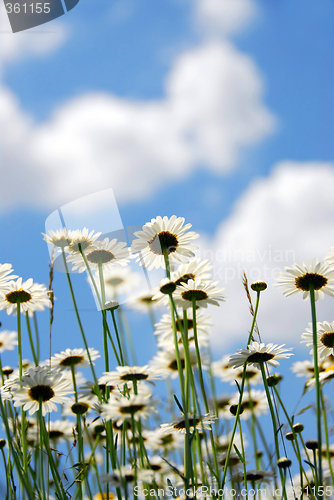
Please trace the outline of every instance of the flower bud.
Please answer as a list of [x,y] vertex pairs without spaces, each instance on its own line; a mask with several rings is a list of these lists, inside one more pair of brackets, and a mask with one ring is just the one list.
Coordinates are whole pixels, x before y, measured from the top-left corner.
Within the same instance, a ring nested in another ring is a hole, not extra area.
[[285,457],[281,457],[277,462],[277,466],[282,469],[286,469],[290,467],[292,465],[292,461],[289,459]]
[[259,292],[263,291],[267,288],[267,284],[264,282],[258,281],[251,284],[251,289],[254,291]]
[[301,433],[304,429],[304,425],[300,423],[297,423],[293,425],[293,428],[296,433]]
[[267,377],[267,382],[269,387],[274,387],[279,384],[283,377],[281,375],[277,374],[274,374]]
[[[237,414],[238,407],[239,405],[237,404],[233,404],[235,405],[231,405],[230,409],[230,413],[234,415],[235,417]],[[241,403],[240,408],[239,416],[240,415],[243,413],[244,409],[243,405]]]
[[311,450],[315,450],[319,448],[319,444],[317,440],[313,439],[305,442],[305,447]]
[[88,410],[89,409],[89,405],[83,402],[77,402],[79,403],[74,403],[71,408],[72,412],[77,415],[81,415],[85,414]]

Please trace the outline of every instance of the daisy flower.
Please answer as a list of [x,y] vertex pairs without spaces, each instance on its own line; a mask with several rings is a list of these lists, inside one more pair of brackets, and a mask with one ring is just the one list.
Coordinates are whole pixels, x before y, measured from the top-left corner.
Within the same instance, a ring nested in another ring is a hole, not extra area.
[[324,298],[324,293],[334,297],[334,267],[327,262],[320,262],[316,259],[313,259],[312,263],[305,262],[302,264],[295,264],[291,267],[286,267],[284,272],[278,278],[278,282],[274,285],[282,290],[283,294],[287,297],[294,294],[303,293],[303,300],[307,299],[310,295],[310,285],[313,285],[315,297],[315,300]]
[[180,285],[183,283],[188,283],[189,279],[193,280],[197,279],[203,282],[208,282],[211,278],[211,271],[213,267],[208,260],[201,261],[200,259],[195,259],[188,263],[183,264],[178,267],[177,271],[171,273],[171,281],[175,282],[176,285]]
[[30,278],[26,282],[22,282],[22,278],[18,278],[17,281],[12,281],[8,283],[8,287],[6,291],[0,289],[0,310],[6,310],[7,314],[16,314],[17,310],[17,304],[20,303],[20,309],[22,313],[28,312],[29,316],[32,317],[35,311],[43,311],[47,307],[51,306],[47,288],[43,285],[36,283]]
[[63,404],[69,399],[65,397],[73,391],[68,380],[64,379],[61,373],[51,371],[46,367],[36,367],[38,368],[28,370],[27,374],[23,375],[21,381],[17,381],[15,385],[11,388],[15,407],[23,406],[24,411],[29,411],[29,415],[32,415],[39,410],[39,402],[42,401],[42,414],[44,417],[47,413],[57,409],[56,403]]
[[[251,470],[246,472],[246,480],[252,483],[253,482],[259,481],[260,483],[265,482],[270,483],[270,480],[275,477],[274,473],[269,471],[261,470]],[[236,480],[241,481],[245,480],[244,479],[244,474],[243,472],[239,472],[236,476],[232,477]]]
[[153,368],[146,365],[142,367],[138,366],[120,366],[116,367],[117,371],[111,372],[104,372],[104,374],[99,381],[103,384],[114,386],[122,385],[126,383],[133,382],[139,382],[144,381],[149,382],[161,378],[161,374],[157,368]]
[[236,368],[242,366],[246,363],[251,364],[260,369],[260,364],[265,362],[270,365],[275,367],[279,365],[278,359],[283,359],[288,358],[293,354],[286,351],[290,351],[294,348],[282,349],[285,344],[280,345],[280,346],[270,343],[266,345],[263,343],[259,344],[259,343],[255,341],[247,347],[249,349],[238,349],[236,354],[231,355],[230,360],[230,366]]
[[161,428],[158,428],[152,431],[146,431],[147,436],[148,440],[148,445],[146,442],[145,444],[147,448],[161,453],[163,449],[165,452],[172,451],[178,449],[182,449],[184,445],[184,437],[182,434],[173,432],[168,433]]
[[151,399],[151,394],[146,395],[132,395],[128,398],[124,397],[118,398],[110,398],[107,403],[101,403],[101,416],[106,420],[115,420],[117,425],[122,424],[127,419],[133,417],[137,422],[141,418],[146,419],[150,413],[157,413],[156,406],[157,402]]
[[[233,469],[237,468],[242,466],[242,463],[239,457],[236,453],[232,452],[231,452],[228,459],[228,466],[233,472]],[[218,456],[218,465],[223,468],[225,467],[227,455],[227,452],[225,452]]]
[[11,331],[5,330],[0,333],[0,353],[2,353],[5,351],[10,350],[14,350],[15,346],[18,345],[17,335],[17,331]]
[[106,294],[107,297],[114,298],[116,293],[119,294],[124,294],[130,292],[140,284],[141,277],[138,273],[132,272],[129,267],[122,268],[112,269],[105,273],[104,274],[104,278]]
[[4,263],[6,264],[0,264],[0,290],[6,290],[8,285],[8,281],[12,280],[17,278],[19,276],[11,275],[12,271],[13,273],[12,265],[8,263]]
[[[218,436],[217,440],[216,441],[216,447],[218,452],[222,453],[227,452],[229,446],[230,440],[231,442],[232,431],[228,433],[223,435]],[[240,435],[239,433],[235,433],[233,440],[233,442],[237,447],[240,451],[241,447],[241,440]],[[245,448],[248,444],[244,436],[243,437],[243,444]]]
[[231,418],[231,413],[230,415],[229,409],[232,403],[231,402],[231,395],[227,394],[222,394],[217,397],[215,402],[213,401],[212,400],[210,406],[213,408],[217,407],[219,415],[220,416],[224,417],[224,416],[228,415],[228,418]]
[[[157,337],[158,344],[164,341],[174,341],[173,326],[172,318],[170,314],[164,314],[159,322],[155,324],[155,329],[154,333]],[[197,333],[199,337],[208,338],[208,331],[212,324],[211,318],[209,315],[205,315],[200,309],[196,314],[196,319]],[[194,337],[193,330],[193,315],[190,309],[187,312],[187,319],[188,337],[190,340]],[[176,327],[178,334],[178,338],[180,341],[181,337],[180,324],[182,329],[184,329],[184,320],[180,314],[179,317],[179,321],[176,322]]]
[[194,280],[190,280],[186,283],[183,283],[177,287],[173,295],[176,306],[186,309],[192,306],[194,297],[195,298],[197,306],[206,308],[209,304],[220,306],[219,301],[225,301],[226,297],[222,294],[223,288],[219,288],[216,286],[218,282],[209,283],[200,281],[196,279]]
[[[189,413],[188,418],[189,422],[190,432],[193,432],[195,428],[200,431],[205,430],[211,430],[211,426],[215,421],[217,417],[208,413],[202,416],[197,416],[195,417]],[[168,434],[174,432],[185,434],[186,432],[186,422],[184,416],[179,416],[175,421],[171,423],[161,424],[162,431]]]
[[185,219],[176,217],[174,214],[171,218],[159,216],[144,225],[141,230],[134,233],[137,238],[132,243],[131,251],[135,254],[140,253],[136,261],[145,266],[149,270],[161,268],[165,268],[163,249],[167,251],[171,263],[180,263],[185,262],[194,256],[193,250],[197,250],[197,246],[189,243],[200,236],[194,232],[188,232],[192,225],[188,224],[184,225]]
[[[176,359],[175,349],[169,350],[159,350],[157,354],[153,358],[149,364],[154,368],[160,369],[165,377],[177,378],[178,376],[177,357]],[[197,366],[197,359],[195,350],[190,350],[190,363],[193,369]],[[185,354],[184,349],[181,344],[179,347],[180,358],[182,369],[186,368],[185,367]],[[203,369],[206,369],[208,362],[207,358],[203,356],[201,359]]]
[[[231,368],[229,363],[230,361],[230,355],[226,355],[219,361],[212,362],[211,366],[213,375],[220,378],[221,381],[226,382],[230,382],[231,385],[235,385],[235,380],[241,382],[243,375],[243,365],[238,368]],[[262,377],[260,371],[256,368],[252,366],[247,366],[245,374],[246,380],[252,385],[256,385],[262,383]]]
[[[86,350],[82,348],[70,349],[69,348],[56,354],[51,358],[51,366],[60,370],[71,369],[71,366],[79,367],[82,368],[90,366],[89,361],[88,355]],[[99,358],[100,356],[98,351],[92,348],[89,348],[89,352],[91,360],[93,361]]]
[[[46,425],[46,430],[50,440],[54,441],[65,440],[69,441],[74,439],[74,429],[75,425],[71,422],[67,420],[56,420],[54,421],[49,421]],[[38,442],[39,432],[38,426],[34,426],[31,431],[30,434],[31,437],[34,437],[34,442]]]
[[[324,322],[317,322],[317,347],[319,355],[320,360],[322,360],[326,357],[333,354],[334,338],[334,322],[330,323],[326,321]],[[306,346],[313,346],[313,334],[312,323],[309,323],[309,328],[306,328],[306,331],[302,335],[303,340],[302,343],[306,343]],[[313,347],[310,352],[310,354],[313,354]]]
[[[117,242],[117,239],[110,240],[107,238],[101,241],[97,241],[86,249],[84,253],[91,270],[97,271],[99,267],[99,264],[103,266],[103,270],[110,271],[115,265],[120,266],[126,266],[129,261],[130,254],[125,242]],[[73,271],[78,270],[80,273],[88,270],[82,256],[80,253],[69,254],[68,261],[73,264]]]
[[[319,373],[319,379],[320,383],[324,383],[328,382],[334,378],[334,364],[330,365],[329,365],[325,368]],[[314,387],[315,385],[315,378],[313,377],[306,382],[306,386],[310,388]]]
[[[308,379],[314,377],[314,361],[309,360],[306,360],[302,361],[298,361],[292,364],[291,371],[295,373],[297,377],[305,377]],[[320,363],[319,368],[319,372],[323,371],[324,369]]]
[[[248,391],[243,393],[242,404],[243,412],[239,417],[244,420],[248,420],[252,415],[252,410],[256,418],[260,416],[267,413],[268,409],[268,404],[266,394],[266,392],[261,390],[251,389],[250,394]],[[239,402],[239,391],[230,399],[230,405],[237,405]],[[224,418],[235,418],[230,412],[226,413]]]
[[108,483],[112,486],[117,488],[122,486],[124,482],[127,484],[133,484],[137,478],[138,481],[143,481],[151,483],[153,479],[154,473],[152,470],[142,469],[137,468],[136,472],[133,467],[128,465],[120,467],[120,470],[116,469],[110,474],[100,474],[101,483]]
[[63,249],[67,247],[71,243],[72,239],[70,235],[70,233],[65,227],[55,231],[51,230],[46,234],[42,233],[44,241],[48,242],[47,243],[52,245]]
[[69,231],[69,235],[71,240],[68,246],[67,251],[71,253],[81,253],[80,250],[85,251],[93,245],[102,233],[100,232],[95,234],[93,229],[90,233],[86,227],[81,230],[73,230]]

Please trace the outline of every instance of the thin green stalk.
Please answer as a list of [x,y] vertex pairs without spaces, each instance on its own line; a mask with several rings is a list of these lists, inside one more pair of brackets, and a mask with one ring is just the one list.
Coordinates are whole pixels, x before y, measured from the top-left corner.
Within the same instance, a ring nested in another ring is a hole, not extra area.
[[100,401],[102,400],[98,382],[95,371],[94,366],[90,354],[89,349],[83,327],[80,317],[77,305],[70,276],[67,264],[65,253],[62,247],[62,255],[65,269],[69,287],[78,323],[84,344],[87,354],[90,366],[94,380],[94,382],[99,400]]
[[[308,483],[308,479],[303,466],[302,456],[301,455],[299,446],[297,433],[296,433],[292,422],[280,396],[279,392],[276,387],[273,387],[276,397],[285,415],[289,425],[294,438],[293,443],[297,444],[296,445],[296,449],[295,453],[298,461],[301,475],[301,487],[303,484],[302,475],[304,474],[305,478]],[[309,486],[310,488],[310,483]]]
[[1,451],[3,459],[5,472],[6,478],[6,500],[10,499],[9,498],[9,494],[10,492],[12,493],[10,482],[10,477],[7,464],[6,459],[3,448],[1,448]]
[[[270,411],[272,422],[274,436],[276,456],[276,461],[278,461],[280,457],[279,443],[278,438],[278,432],[275,413],[272,400],[271,397],[267,380],[263,361],[259,361],[264,386]],[[280,468],[279,470],[280,472],[281,482],[283,485],[283,472]]]
[[36,352],[37,358],[39,361],[40,357],[40,348],[39,333],[36,314],[34,311],[33,315],[34,325],[36,341]]
[[[226,462],[224,468],[221,488],[223,489],[225,484],[228,469],[228,465],[230,455],[237,426],[238,419],[240,415],[243,394],[245,385],[246,375],[247,362],[245,362],[243,369],[242,381],[241,384],[239,398],[238,406],[233,427],[231,434],[230,441],[226,455]],[[247,344],[247,348],[250,343],[252,339],[254,328],[256,323],[256,319],[258,311],[260,298],[260,291],[258,291],[257,294],[256,304],[254,312],[253,319],[248,339]]]
[[123,354],[123,351],[119,334],[116,320],[114,310],[112,309],[110,309],[110,313],[112,317],[113,324],[116,337],[117,343],[119,349],[121,364],[121,366],[125,366]]
[[39,402],[39,409],[38,413],[39,425],[39,444],[40,448],[39,459],[39,463],[40,471],[39,469],[40,477],[40,486],[42,491],[43,499],[44,500],[46,500],[46,490],[45,486],[44,469],[43,442],[43,430],[42,432],[43,427],[42,418],[43,420],[42,409],[42,405],[43,401],[41,396]]
[[247,378],[247,386],[249,398],[250,407],[251,415],[251,433],[253,442],[255,459],[256,463],[256,469],[259,470],[260,468],[260,459],[257,452],[258,451],[256,435],[255,422],[256,418],[255,418],[253,401],[251,395],[251,390],[249,381]]
[[[210,412],[209,406],[206,393],[202,368],[201,361],[197,331],[196,308],[196,297],[193,297],[192,300],[193,322],[193,328],[195,345],[198,370],[201,390],[204,402],[206,414]],[[216,475],[219,480],[219,470],[218,461],[216,453],[216,449],[214,437],[211,425],[210,426],[210,436]]]
[[[18,344],[18,349],[19,371],[19,381],[23,380],[22,379],[23,368],[22,367],[22,345],[21,322],[21,306],[20,302],[17,302],[17,322]],[[23,468],[25,476],[28,470],[27,455],[27,444],[25,426],[25,414],[22,405],[21,407],[21,436],[23,456]]]
[[319,481],[318,486],[323,486],[321,453],[322,445],[322,437],[321,414],[321,405],[320,386],[319,373],[318,358],[317,335],[317,329],[316,310],[315,301],[314,284],[310,283],[309,287],[311,306],[312,319],[313,339],[313,347],[314,369],[314,374],[316,386],[316,403],[317,425],[317,430],[318,448],[320,451],[318,457],[318,479]]
[[[333,471],[332,462],[329,450],[329,442],[328,429],[327,422],[326,409],[322,388],[320,388],[320,392],[322,408],[322,412],[324,425],[325,436],[326,448],[326,456],[329,466],[330,473],[332,481],[333,485],[334,483],[334,476]],[[319,452],[321,456],[322,450],[320,448]]]
[[238,419],[238,424],[240,437],[241,445],[241,452],[243,459],[244,459],[242,463],[243,463],[244,483],[246,491],[246,500],[248,500],[248,496],[247,479],[246,463],[245,458],[245,453],[243,439],[243,435],[242,431],[241,420],[239,416]]
[[26,312],[26,320],[28,333],[31,350],[35,365],[36,366],[38,366],[38,360],[34,346],[31,329],[29,317],[28,312]]

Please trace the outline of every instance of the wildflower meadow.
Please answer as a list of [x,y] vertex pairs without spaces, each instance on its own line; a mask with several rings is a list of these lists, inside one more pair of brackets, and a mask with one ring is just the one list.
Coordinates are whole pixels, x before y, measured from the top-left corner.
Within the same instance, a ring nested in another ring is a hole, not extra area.
[[[330,382],[334,375],[334,321],[317,322],[317,301],[327,295],[334,298],[334,252],[325,248],[326,260],[290,264],[278,274],[275,286],[288,298],[296,293],[309,304],[308,315],[300,328],[301,341],[305,348],[305,361],[294,362],[292,346],[268,342],[258,319],[262,295],[275,292],[265,281],[250,282],[245,272],[242,279],[244,299],[240,306],[249,310],[249,327],[236,353],[224,352],[220,360],[214,358],[210,344],[210,332],[213,322],[208,310],[218,306],[224,319],[223,309],[230,307],[228,294],[212,276],[212,262],[196,257],[198,235],[183,217],[155,217],[135,232],[131,247],[125,242],[103,236],[90,227],[60,227],[41,236],[51,248],[48,285],[36,283],[33,277],[15,276],[15,262],[0,264],[0,368],[1,382],[0,403],[3,500],[72,500],[132,499],[136,498],[271,499],[334,498],[334,442],[330,432],[333,415]],[[56,261],[60,262],[68,284],[70,308],[82,341],[76,347],[65,345],[60,352],[50,352],[48,359],[40,359],[41,344],[52,338],[54,320],[57,314],[57,284]],[[88,336],[73,279],[73,271],[85,274],[94,295],[101,319],[100,330]],[[157,353],[143,365],[137,365],[133,340],[142,334],[129,326],[127,315],[130,306],[137,315],[146,314],[151,322],[151,341]],[[158,287],[143,291],[129,301],[119,298],[130,294],[136,285],[137,270],[145,273],[159,269],[165,274]],[[300,383],[301,397],[293,413],[286,405],[289,394],[281,388],[280,368],[283,364],[290,367],[288,384]],[[6,313],[16,317],[16,330],[6,330]],[[8,350],[17,353],[17,366],[10,366],[6,360]],[[309,428],[300,422],[300,416],[308,412],[314,416]],[[48,332],[40,332],[40,315],[48,315]],[[103,351],[99,352],[95,344],[96,337],[103,338]],[[217,389],[223,381],[227,389],[223,394]],[[102,362],[103,370],[97,369],[97,360]],[[304,398],[312,403],[303,406]]]

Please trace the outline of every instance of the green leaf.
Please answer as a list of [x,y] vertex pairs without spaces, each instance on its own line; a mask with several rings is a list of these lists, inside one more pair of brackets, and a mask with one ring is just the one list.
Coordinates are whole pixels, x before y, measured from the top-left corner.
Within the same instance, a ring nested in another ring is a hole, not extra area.
[[245,461],[244,457],[243,457],[235,444],[233,444],[234,449],[242,463],[243,463],[244,465]]

